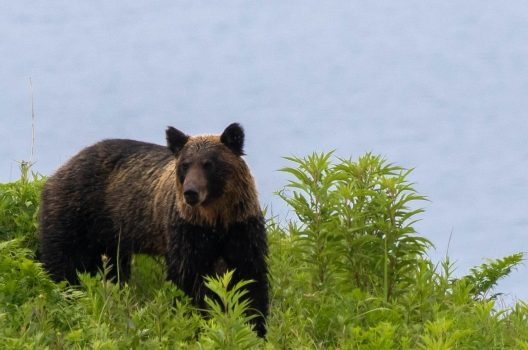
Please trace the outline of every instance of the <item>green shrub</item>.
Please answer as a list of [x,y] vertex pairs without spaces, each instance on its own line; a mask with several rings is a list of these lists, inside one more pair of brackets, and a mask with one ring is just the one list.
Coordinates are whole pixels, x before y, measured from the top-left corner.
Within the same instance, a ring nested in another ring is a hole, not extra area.
[[233,271],[228,271],[222,276],[214,277],[206,277],[206,281],[205,285],[213,292],[216,298],[205,297],[206,303],[209,307],[208,313],[210,318],[203,320],[203,331],[200,337],[200,346],[206,349],[253,349],[261,344],[261,340],[256,335],[248,324],[257,315],[245,315],[249,308],[249,301],[243,298],[248,292],[242,288],[254,281],[242,281],[229,288],[233,275]]
[[45,179],[41,176],[34,173],[30,173],[30,165],[25,162],[21,162],[21,178],[17,181],[0,185],[0,240],[7,240],[15,238],[22,238],[24,246],[31,248],[34,252],[37,246],[36,227],[37,229],[37,216],[40,199],[40,192]]
[[320,154],[315,153],[305,158],[286,158],[298,166],[281,169],[293,175],[294,179],[279,194],[294,210],[300,222],[291,223],[289,231],[296,239],[295,243],[307,264],[314,288],[336,283],[349,290],[356,288],[382,293],[386,301],[413,285],[412,272],[431,244],[429,240],[416,234],[412,225],[422,209],[412,207],[416,202],[426,200],[423,196],[418,195],[407,180],[410,171],[387,163],[379,157],[368,154],[356,161],[342,160],[336,165],[329,161],[332,153]]

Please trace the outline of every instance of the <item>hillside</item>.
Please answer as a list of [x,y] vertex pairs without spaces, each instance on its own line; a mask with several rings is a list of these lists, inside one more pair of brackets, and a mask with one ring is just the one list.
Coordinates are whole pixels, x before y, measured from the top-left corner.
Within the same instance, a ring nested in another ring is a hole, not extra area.
[[107,279],[106,269],[96,276],[81,275],[81,286],[52,283],[37,260],[38,244],[36,236],[39,193],[46,178],[33,174],[23,163],[21,180],[0,185],[0,343],[7,349],[158,349],[162,348],[225,349],[528,349],[528,304],[521,300],[509,308],[501,305],[499,280],[507,276],[524,258],[522,253],[491,260],[470,270],[466,277],[453,278],[454,266],[448,257],[436,265],[425,253],[432,243],[414,230],[413,225],[420,217],[420,203],[427,199],[415,191],[408,178],[411,171],[386,162],[382,158],[367,154],[357,160],[335,159],[331,153],[313,154],[303,158],[290,157],[291,167],[284,168],[292,180],[276,194],[286,201],[295,215],[288,221],[268,214],[269,258],[272,295],[267,342],[262,341],[251,330],[244,315],[243,284],[228,289],[230,274],[209,279],[208,286],[222,299],[222,306],[210,300],[209,317],[201,317],[199,312],[191,307],[187,297],[164,279],[164,268],[162,259],[135,255],[131,282],[121,286]]

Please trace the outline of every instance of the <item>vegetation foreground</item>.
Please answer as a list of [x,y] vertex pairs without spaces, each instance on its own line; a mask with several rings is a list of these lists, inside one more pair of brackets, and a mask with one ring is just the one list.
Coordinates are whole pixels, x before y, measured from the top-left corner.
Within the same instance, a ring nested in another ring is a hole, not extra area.
[[[510,307],[501,307],[497,300],[496,283],[524,261],[521,253],[489,261],[470,270],[467,276],[456,278],[452,275],[454,268],[448,257],[436,265],[425,254],[431,243],[414,231],[413,226],[422,210],[417,208],[424,197],[416,193],[407,179],[410,171],[387,163],[382,158],[367,154],[356,161],[333,158],[331,152],[299,158],[291,157],[292,166],[282,170],[291,174],[292,180],[278,195],[288,204],[297,217],[286,223],[272,217],[268,221],[270,279],[272,288],[267,341],[259,339],[248,324],[244,286],[251,282],[229,285],[231,274],[209,277],[207,285],[219,298],[207,301],[210,307],[206,318],[191,306],[187,297],[166,280],[162,260],[139,255],[134,257],[131,282],[121,285],[108,280],[106,268],[96,276],[80,275],[81,286],[52,283],[36,258],[39,249],[36,234],[40,190],[45,178],[31,173],[27,164],[21,164],[22,176],[17,182],[0,184],[0,342],[2,349],[230,349],[528,349],[528,304],[522,300]],[[107,267],[113,262],[105,261]]]

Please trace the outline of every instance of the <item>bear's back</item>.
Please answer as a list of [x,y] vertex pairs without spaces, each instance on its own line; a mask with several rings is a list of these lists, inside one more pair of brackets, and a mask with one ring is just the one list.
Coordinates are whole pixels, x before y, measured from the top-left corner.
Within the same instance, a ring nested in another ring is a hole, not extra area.
[[174,157],[167,147],[149,143],[126,139],[107,139],[99,142],[83,149],[62,166],[48,179],[47,184],[52,185],[57,181],[63,183],[69,180],[73,181],[79,185],[103,185],[102,178],[110,176],[112,172],[123,170],[132,167],[137,167],[145,169],[162,165],[171,161]]
[[166,245],[165,237],[151,237],[150,242],[142,237],[152,229],[159,229],[158,225],[151,225],[152,205],[154,201],[155,188],[171,166],[175,158],[168,148],[159,145],[126,139],[111,139],[101,141],[82,150],[74,156],[53,174],[45,183],[42,194],[42,203],[40,215],[41,232],[48,234],[56,230],[57,222],[67,222],[72,236],[84,236],[92,233],[94,240],[103,241],[107,238],[114,237],[113,233],[117,224],[128,236],[134,236],[139,241],[144,241],[144,248],[148,251],[163,251]]
[[126,139],[110,139],[101,141],[82,150],[76,157],[82,159],[86,162],[96,166],[100,166],[103,171],[114,171],[124,167],[138,165],[140,160],[142,166],[153,166],[169,162],[174,157],[167,147],[149,143]]

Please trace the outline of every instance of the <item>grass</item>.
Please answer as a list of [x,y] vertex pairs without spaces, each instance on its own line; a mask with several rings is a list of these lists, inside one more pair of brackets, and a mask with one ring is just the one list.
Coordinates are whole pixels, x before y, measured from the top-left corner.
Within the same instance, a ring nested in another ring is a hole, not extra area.
[[138,255],[133,258],[132,278],[128,284],[118,285],[107,279],[110,261],[106,261],[105,268],[97,276],[81,275],[81,285],[75,287],[52,282],[35,258],[39,251],[36,236],[39,196],[45,177],[30,173],[29,165],[23,163],[21,180],[0,185],[0,344],[6,349],[327,349],[528,349],[528,304],[522,300],[509,307],[500,306],[498,286],[499,280],[506,277],[525,259],[522,253],[487,261],[469,270],[466,276],[455,278],[449,257],[438,263],[432,262],[425,253],[432,243],[414,230],[413,225],[422,211],[419,206],[426,198],[416,193],[408,179],[411,171],[388,163],[379,157],[367,154],[357,160],[335,159],[331,153],[315,153],[306,157],[290,157],[291,166],[283,170],[291,175],[291,180],[278,194],[298,214],[295,219],[282,225],[278,219],[270,218],[268,224],[270,277],[272,288],[267,341],[260,340],[252,331],[244,312],[248,307],[241,297],[244,293],[244,283],[228,289],[230,274],[208,278],[207,285],[219,298],[208,300],[209,309],[207,318],[191,306],[187,297],[173,285],[164,280],[164,267],[161,259]]

